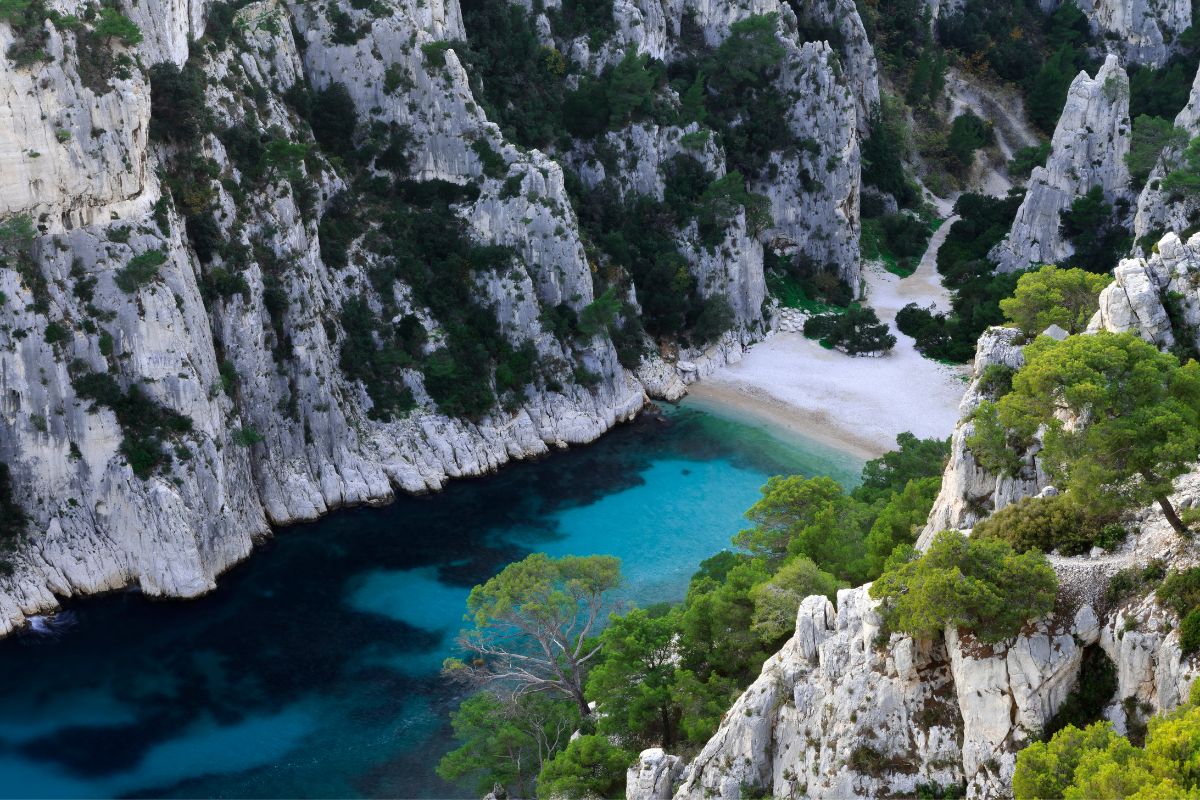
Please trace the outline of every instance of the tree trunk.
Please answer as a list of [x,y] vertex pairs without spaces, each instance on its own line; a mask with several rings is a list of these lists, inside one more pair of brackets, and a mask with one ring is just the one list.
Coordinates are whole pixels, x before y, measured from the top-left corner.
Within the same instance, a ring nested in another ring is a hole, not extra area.
[[669,750],[673,743],[670,716],[670,708],[663,705],[660,709],[661,721],[663,729],[662,734],[662,745],[664,750]]
[[1189,530],[1176,513],[1171,503],[1166,495],[1161,495],[1156,498],[1164,514],[1174,530],[1182,536],[1190,538],[1191,534]]
[[592,712],[585,697],[581,688],[577,685],[573,684],[571,688],[573,698],[576,702],[583,719],[590,717]]

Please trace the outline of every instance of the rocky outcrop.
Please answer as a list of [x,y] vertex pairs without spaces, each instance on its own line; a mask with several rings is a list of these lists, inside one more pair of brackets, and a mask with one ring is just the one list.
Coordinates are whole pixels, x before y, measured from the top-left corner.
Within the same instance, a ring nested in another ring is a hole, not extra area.
[[[1087,16],[1094,32],[1099,35],[1104,47],[1110,52],[1120,54],[1127,62],[1159,66],[1165,63],[1174,51],[1174,41],[1192,25],[1192,6],[1189,0],[1079,0],[1077,5]],[[1051,2],[1053,8],[1061,3]]]
[[971,379],[960,405],[960,422],[951,438],[951,452],[940,489],[918,543],[922,547],[927,546],[935,534],[943,530],[970,528],[980,519],[1024,497],[1038,494],[1049,482],[1030,453],[1022,470],[1017,476],[993,474],[977,462],[966,441],[974,434],[973,413],[983,400],[989,399],[983,379],[990,366],[1018,370],[1024,363],[1019,330],[1008,328],[990,328],[979,340]]
[[1150,257],[1136,257],[1123,260],[1114,271],[1115,280],[1100,294],[1100,308],[1089,324],[1089,330],[1133,331],[1162,348],[1167,349],[1179,344],[1185,348],[1200,348],[1200,293],[1197,289],[1197,278],[1200,274],[1200,235],[1194,235],[1185,244],[1175,233],[1169,233],[1157,242]]
[[[917,793],[918,787],[967,785],[969,797],[1005,797],[1017,751],[1043,728],[1073,688],[1085,649],[1101,640],[1101,624],[1092,604],[1070,606],[1027,628],[1007,644],[988,645],[950,629],[943,642],[919,641],[902,635],[880,635],[881,621],[866,587],[838,592],[836,608],[823,597],[808,597],[799,608],[796,632],[780,652],[767,661],[760,676],[728,711],[718,732],[682,773],[675,798],[734,798],[766,792],[782,798],[894,796]],[[661,751],[650,750],[630,772],[630,800],[652,797],[632,776],[663,773]]]
[[[1188,0],[1076,0],[1075,3],[1088,19],[1093,34],[1104,51],[1118,55],[1127,63],[1161,66],[1176,52],[1176,39],[1192,25],[1192,7]],[[934,19],[952,13],[962,8],[963,0],[927,0]],[[1051,13],[1063,4],[1062,0],[1039,0],[1038,5],[1044,13]]]
[[1175,117],[1174,126],[1184,133],[1179,142],[1166,146],[1160,156],[1139,196],[1133,226],[1136,252],[1146,252],[1167,231],[1191,231],[1200,219],[1200,199],[1189,196],[1170,193],[1163,189],[1162,182],[1167,175],[1182,164],[1184,147],[1188,138],[1200,135],[1200,70],[1192,84],[1187,104]]
[[[774,797],[860,797],[917,793],[917,787],[964,785],[971,798],[1009,797],[1017,752],[1042,732],[1077,684],[1082,671],[1107,661],[1116,675],[1117,690],[1100,711],[1122,732],[1138,730],[1151,715],[1182,703],[1200,672],[1198,659],[1180,654],[1178,615],[1155,601],[1153,580],[1123,595],[1114,595],[1112,578],[1124,569],[1138,574],[1153,562],[1160,569],[1184,569],[1200,564],[1200,546],[1176,534],[1156,507],[1137,510],[1123,521],[1129,536],[1116,548],[1075,557],[1048,555],[1059,581],[1058,601],[1050,616],[1030,622],[1012,640],[988,645],[965,631],[949,629],[936,641],[921,641],[893,633],[885,636],[868,586],[838,592],[836,606],[820,595],[804,599],[799,609],[795,633],[724,717],[720,728],[680,776],[675,798],[736,798],[770,793]],[[927,547],[936,531],[969,528],[987,514],[1023,497],[1051,491],[1032,451],[1022,474],[1015,478],[993,476],[977,464],[968,446],[972,413],[988,395],[986,375],[997,367],[1019,369],[1024,360],[1017,330],[993,327],[982,336],[942,486],[917,547]],[[1157,334],[1166,315],[1163,298],[1179,293],[1177,318],[1200,322],[1194,277],[1200,267],[1200,234],[1185,244],[1171,233],[1158,243],[1151,259],[1126,259],[1117,270],[1117,281],[1105,290],[1091,330],[1135,330],[1164,347],[1171,342]],[[1200,507],[1200,471],[1180,478],[1172,499],[1178,509]],[[632,783],[631,800],[651,796]],[[650,772],[657,760],[639,766]]]
[[1035,168],[1028,182],[1028,190],[1007,237],[989,253],[1000,271],[1011,271],[1031,266],[1062,261],[1075,251],[1060,230],[1061,213],[1070,209],[1074,200],[1096,187],[1100,187],[1107,202],[1126,200],[1131,180],[1124,160],[1130,144],[1129,87],[1127,76],[1115,57],[1110,55],[1093,79],[1082,72],[1073,81],[1052,141],[1052,148],[1045,167]]
[[[342,505],[386,502],[398,491],[429,491],[456,477],[486,473],[508,462],[589,441],[638,412],[649,395],[678,400],[686,384],[733,360],[770,326],[762,270],[764,241],[804,253],[857,282],[858,113],[878,96],[874,62],[852,2],[812,8],[809,23],[839,30],[834,47],[807,39],[789,4],[614,4],[618,33],[598,52],[570,51],[598,70],[631,45],[669,60],[675,52],[684,11],[715,47],[732,23],[753,13],[776,13],[788,57],[779,87],[795,99],[790,124],[810,147],[776,159],[781,177],[751,188],[770,196],[775,227],[751,233],[744,215],[735,215],[718,247],[704,246],[692,227],[679,231],[678,244],[703,296],[723,294],[734,312],[734,329],[704,348],[665,348],[630,372],[607,334],[565,341],[545,323],[548,309],[577,314],[595,299],[597,263],[589,256],[559,162],[541,151],[514,146],[487,117],[455,49],[437,44],[469,37],[456,0],[390,0],[363,8],[256,1],[199,48],[208,4],[199,0],[152,0],[126,10],[144,36],[135,49],[89,39],[90,23],[62,31],[47,22],[46,61],[32,69],[0,57],[7,112],[0,114],[0,222],[28,215],[38,227],[27,257],[22,243],[0,242],[0,285],[7,319],[0,329],[0,460],[11,468],[14,498],[31,516],[31,532],[0,579],[0,635],[66,596],[134,586],[155,595],[193,596],[207,591],[275,525],[314,518]],[[393,419],[379,419],[371,393],[343,373],[341,314],[351,298],[416,319],[427,336],[426,355],[445,339],[441,323],[401,280],[382,293],[370,276],[379,256],[362,241],[348,243],[344,266],[324,256],[322,219],[349,185],[346,172],[317,148],[295,93],[344,86],[363,136],[404,135],[408,178],[469,187],[466,198],[450,206],[475,242],[509,247],[508,269],[478,272],[473,289],[512,348],[532,343],[541,376],[488,413],[471,420],[440,414],[417,367],[403,367],[401,379],[417,408]],[[626,192],[661,195],[663,161],[686,151],[719,177],[725,160],[715,141],[698,142],[698,129],[638,124],[607,136],[617,164],[601,174]],[[200,69],[211,126],[191,152],[151,138],[149,64],[186,62]],[[122,398],[136,392],[186,429],[171,434],[159,468],[135,468],[128,432],[112,405],[77,385],[91,374]],[[252,119],[259,146],[286,141],[306,150],[293,166],[254,179],[232,129]],[[211,253],[197,256],[189,208],[214,207]],[[132,260],[151,265],[143,280],[118,282]],[[184,159],[198,177],[161,184]],[[0,52],[19,35],[0,22]],[[589,164],[564,157],[588,179]],[[625,286],[622,302],[636,302],[636,289]]]

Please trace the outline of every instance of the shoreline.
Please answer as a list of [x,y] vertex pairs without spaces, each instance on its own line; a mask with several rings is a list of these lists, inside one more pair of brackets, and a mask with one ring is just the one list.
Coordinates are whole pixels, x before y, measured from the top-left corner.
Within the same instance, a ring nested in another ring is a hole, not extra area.
[[880,262],[865,262],[863,272],[866,286],[862,303],[871,306],[897,339],[893,350],[879,357],[857,357],[830,350],[798,333],[778,330],[747,349],[740,358],[687,388],[699,406],[728,416],[752,418],[784,434],[806,439],[869,461],[895,448],[897,435],[907,431],[921,438],[950,438],[960,420],[959,408],[971,370],[970,365],[947,365],[925,358],[915,347],[914,340],[897,330],[896,314],[909,303],[948,310],[951,300],[936,270],[936,255],[956,218],[951,216],[936,230],[916,270],[904,279],[885,270]]
[[730,418],[748,424],[759,424],[771,430],[773,435],[784,440],[795,438],[807,440],[836,451],[866,461],[879,457],[892,448],[855,433],[826,412],[808,410],[792,405],[750,385],[721,382],[705,379],[690,385],[686,396],[681,402],[705,412]]

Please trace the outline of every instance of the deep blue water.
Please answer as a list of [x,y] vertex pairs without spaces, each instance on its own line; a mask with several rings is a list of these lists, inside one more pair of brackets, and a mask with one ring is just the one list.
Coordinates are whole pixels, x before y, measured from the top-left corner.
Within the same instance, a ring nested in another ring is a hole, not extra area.
[[22,634],[0,643],[0,797],[174,796],[197,797],[461,796],[466,793],[437,779],[433,767],[452,742],[447,717],[457,698],[437,673],[443,658],[451,654],[468,589],[529,552],[618,555],[623,559],[624,599],[640,604],[680,598],[697,563],[727,546],[768,475],[782,473],[827,474],[852,483],[862,463],[814,443],[776,439],[769,431],[685,407],[666,410],[667,422],[644,416],[591,446],[503,469],[497,476],[455,482],[439,495],[403,498],[386,508],[345,510],[317,523],[285,529],[242,565],[220,579],[218,591],[194,601],[151,601],[132,591],[70,603],[55,635]]

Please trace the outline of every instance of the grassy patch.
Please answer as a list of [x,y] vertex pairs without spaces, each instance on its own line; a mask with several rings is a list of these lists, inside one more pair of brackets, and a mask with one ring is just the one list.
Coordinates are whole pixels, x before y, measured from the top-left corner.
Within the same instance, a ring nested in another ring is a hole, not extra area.
[[811,314],[832,313],[841,313],[845,311],[845,307],[832,304],[809,296],[801,282],[791,275],[775,271],[771,271],[766,274],[766,283],[769,294],[777,300],[782,307],[800,310]]

